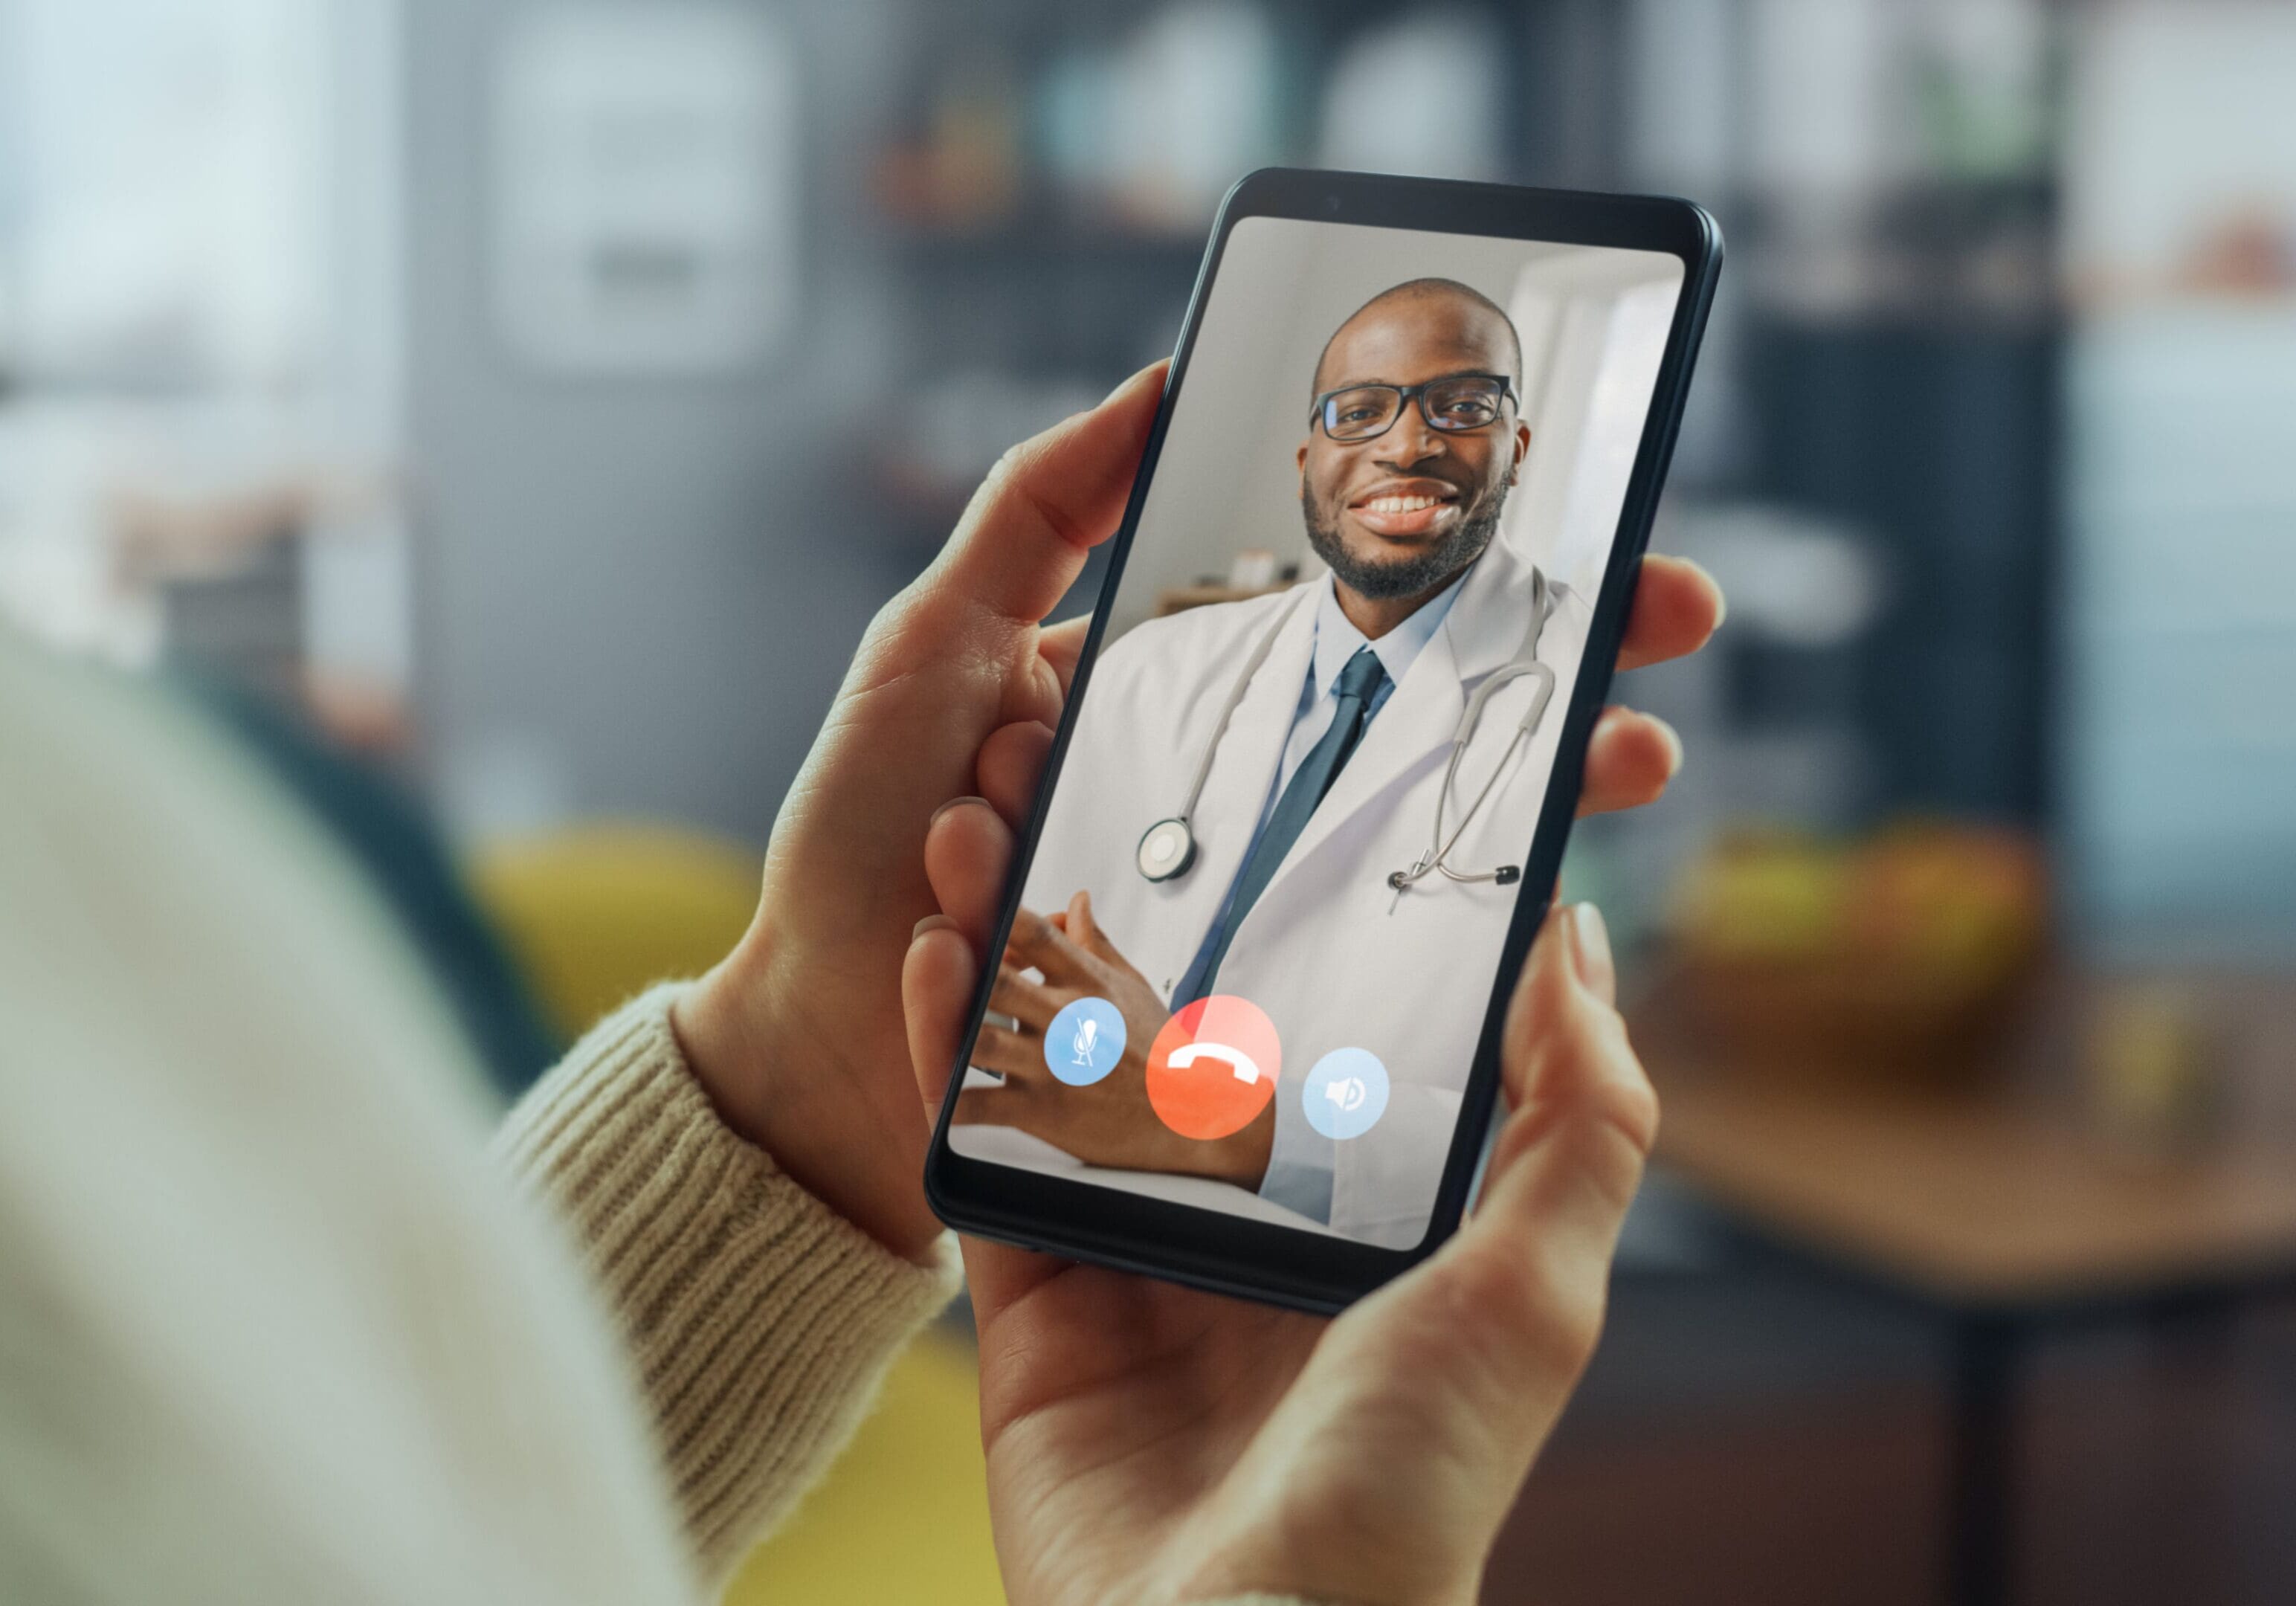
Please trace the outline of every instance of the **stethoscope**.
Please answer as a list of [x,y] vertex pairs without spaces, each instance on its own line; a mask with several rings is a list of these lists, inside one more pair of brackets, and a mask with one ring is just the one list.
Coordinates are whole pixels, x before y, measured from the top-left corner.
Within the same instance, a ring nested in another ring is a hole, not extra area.
[[[1537,660],[1537,651],[1553,602],[1546,576],[1533,568],[1531,619],[1513,658],[1488,676],[1470,697],[1455,731],[1442,785],[1437,795],[1429,846],[1414,864],[1385,878],[1398,893],[1436,873],[1455,882],[1510,885],[1521,878],[1521,865],[1508,864],[1480,872],[1456,870],[1447,862],[1450,853],[1482,807],[1521,746],[1533,735],[1551,700],[1556,679],[1551,668]],[[1313,588],[1304,588],[1258,643],[1234,683],[1199,759],[1183,806],[1176,815],[1152,823],[1139,840],[1136,855],[1139,874],[1151,882],[1169,881],[1189,872],[1196,860],[1196,844],[1191,823],[1224,734],[1251,680]],[[1537,682],[1536,691],[1504,754],[1455,826],[1446,834],[1447,812],[1462,760],[1488,701],[1499,690],[1527,676]]]

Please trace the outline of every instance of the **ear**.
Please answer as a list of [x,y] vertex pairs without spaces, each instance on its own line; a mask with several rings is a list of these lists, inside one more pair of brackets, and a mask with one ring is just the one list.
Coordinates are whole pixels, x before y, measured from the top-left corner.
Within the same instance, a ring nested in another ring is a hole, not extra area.
[[1303,438],[1295,455],[1295,464],[1300,476],[1301,491],[1304,491],[1305,465],[1308,454],[1311,442],[1308,438]]
[[1515,483],[1522,463],[1527,455],[1531,438],[1531,431],[1528,424],[1519,422],[1514,437],[1513,460],[1509,474],[1509,484]]

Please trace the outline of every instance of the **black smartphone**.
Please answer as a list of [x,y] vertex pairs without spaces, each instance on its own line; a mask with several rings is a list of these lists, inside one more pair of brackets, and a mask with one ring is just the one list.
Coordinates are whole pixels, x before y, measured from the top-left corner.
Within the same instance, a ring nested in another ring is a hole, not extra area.
[[1221,207],[1031,820],[926,1167],[928,1197],[957,1230],[1289,1307],[1332,1311],[1428,1256],[1460,1222],[1499,1087],[1498,1036],[1508,994],[1547,907],[1720,265],[1718,226],[1687,201],[1274,168],[1242,179]]

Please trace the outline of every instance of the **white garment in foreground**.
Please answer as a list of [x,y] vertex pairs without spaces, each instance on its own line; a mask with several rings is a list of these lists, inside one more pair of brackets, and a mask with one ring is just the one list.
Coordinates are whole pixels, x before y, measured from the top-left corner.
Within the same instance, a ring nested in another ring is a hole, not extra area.
[[606,1023],[520,1109],[507,1159],[591,1242],[604,1299],[631,1327],[652,1418],[601,1307],[554,1227],[524,1205],[485,1148],[495,1117],[464,1050],[384,919],[315,831],[188,715],[138,687],[48,660],[0,630],[0,1601],[155,1606],[683,1606],[826,1461],[891,1354],[953,1285],[875,1247],[720,1125],[675,1052],[658,994]]

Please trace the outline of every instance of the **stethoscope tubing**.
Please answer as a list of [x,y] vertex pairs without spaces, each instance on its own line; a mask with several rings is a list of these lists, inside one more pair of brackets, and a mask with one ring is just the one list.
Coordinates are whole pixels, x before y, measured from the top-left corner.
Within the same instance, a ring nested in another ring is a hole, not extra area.
[[[1555,682],[1553,668],[1537,660],[1537,653],[1554,601],[1545,572],[1534,567],[1531,622],[1513,659],[1475,691],[1454,735],[1442,785],[1437,797],[1428,851],[1414,864],[1390,874],[1388,883],[1399,891],[1438,872],[1453,882],[1510,881],[1514,865],[1481,872],[1455,871],[1447,860],[1510,766],[1518,749],[1536,730],[1551,701]],[[1201,755],[1180,811],[1151,823],[1135,853],[1141,874],[1152,882],[1176,879],[1192,868],[1195,859],[1193,819],[1224,735],[1251,681],[1311,591],[1304,586],[1258,643],[1233,684]],[[1484,706],[1500,688],[1529,675],[1541,681],[1533,702],[1500,758],[1447,838],[1444,834],[1445,815],[1463,758],[1480,724]],[[1153,861],[1169,867],[1152,869],[1149,847],[1161,833],[1166,851]]]

